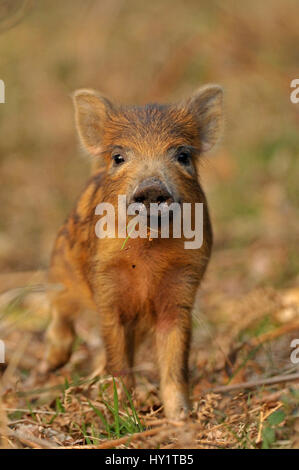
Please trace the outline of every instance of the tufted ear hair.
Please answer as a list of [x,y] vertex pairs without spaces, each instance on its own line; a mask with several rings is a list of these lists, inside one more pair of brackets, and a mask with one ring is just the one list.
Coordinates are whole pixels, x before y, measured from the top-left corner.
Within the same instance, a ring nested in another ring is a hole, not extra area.
[[192,113],[198,124],[198,129],[202,152],[209,151],[218,141],[221,135],[223,120],[223,88],[217,85],[207,85],[200,88],[186,101],[185,105],[190,112]]
[[105,97],[94,90],[84,89],[80,89],[74,92],[73,97],[75,112],[76,127],[82,144],[90,154],[97,155],[101,149],[101,142],[104,123],[106,119],[108,110],[113,108],[112,103]]

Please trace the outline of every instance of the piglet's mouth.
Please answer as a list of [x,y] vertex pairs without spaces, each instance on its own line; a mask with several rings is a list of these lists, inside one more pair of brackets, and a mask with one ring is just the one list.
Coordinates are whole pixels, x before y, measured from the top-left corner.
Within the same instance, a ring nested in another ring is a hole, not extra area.
[[176,212],[180,211],[181,203],[174,203],[168,204],[166,201],[161,203],[152,203],[148,204],[140,203],[135,203],[131,205],[132,212],[130,211],[127,213],[130,215],[138,215],[142,218],[149,220],[159,220],[163,221],[163,219],[172,220]]
[[[170,206],[166,203],[159,203],[161,204],[152,203],[148,205],[141,203],[135,203],[132,211],[132,213],[130,209],[128,215],[129,220],[131,219],[133,224],[133,218],[137,224],[138,223],[138,228],[142,227],[146,230],[159,233],[163,230],[168,232],[169,229],[173,227],[175,223],[181,224],[181,203],[172,203]],[[138,215],[138,221],[137,223],[136,217]],[[130,220],[129,223],[130,226]]]

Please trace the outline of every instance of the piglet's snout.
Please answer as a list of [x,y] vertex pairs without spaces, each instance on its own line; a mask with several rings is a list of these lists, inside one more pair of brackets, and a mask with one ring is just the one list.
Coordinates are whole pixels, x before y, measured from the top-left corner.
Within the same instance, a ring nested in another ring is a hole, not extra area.
[[144,180],[138,185],[134,192],[132,196],[131,202],[144,204],[145,208],[149,208],[151,203],[170,205],[174,200],[173,196],[169,191],[164,183],[158,178],[152,177]]

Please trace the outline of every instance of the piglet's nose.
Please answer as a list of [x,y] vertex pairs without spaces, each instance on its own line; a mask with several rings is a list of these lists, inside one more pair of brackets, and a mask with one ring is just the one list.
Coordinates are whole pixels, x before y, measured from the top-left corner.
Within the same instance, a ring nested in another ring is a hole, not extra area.
[[133,195],[133,202],[140,203],[147,205],[151,203],[159,203],[157,204],[164,203],[171,204],[174,200],[172,196],[162,181],[157,178],[150,178],[143,180],[140,184],[136,189]]

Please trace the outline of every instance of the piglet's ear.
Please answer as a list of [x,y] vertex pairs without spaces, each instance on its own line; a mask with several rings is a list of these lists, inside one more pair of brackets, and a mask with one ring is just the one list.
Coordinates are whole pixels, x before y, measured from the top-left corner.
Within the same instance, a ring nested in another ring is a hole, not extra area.
[[73,99],[75,110],[75,117],[77,130],[81,141],[83,145],[90,154],[95,155],[99,153],[101,149],[101,142],[103,130],[103,126],[106,119],[108,110],[112,109],[112,105],[108,99],[93,90],[85,89],[79,89],[73,95]]
[[208,85],[198,89],[187,101],[188,110],[192,113],[197,121],[198,125],[199,136],[201,144],[201,150],[204,152],[209,151],[218,141],[221,135],[223,120],[223,89],[217,85]]

